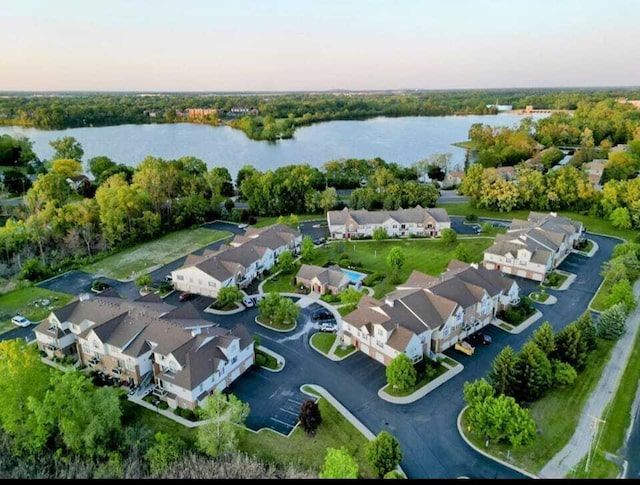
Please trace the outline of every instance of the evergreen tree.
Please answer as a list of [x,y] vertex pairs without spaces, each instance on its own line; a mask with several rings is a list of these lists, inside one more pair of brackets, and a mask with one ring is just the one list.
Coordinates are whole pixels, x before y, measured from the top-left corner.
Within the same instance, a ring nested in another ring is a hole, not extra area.
[[581,332],[583,340],[585,341],[588,351],[593,351],[596,347],[596,328],[592,318],[589,310],[587,310],[575,321],[576,325]]
[[624,334],[626,330],[626,308],[624,303],[619,303],[602,312],[598,320],[597,329],[599,337],[609,340],[616,340]]
[[503,394],[509,396],[515,396],[517,384],[516,368],[517,356],[511,346],[505,346],[502,350],[496,357],[492,363],[492,369],[488,374],[489,379],[494,390],[497,395]]
[[312,399],[307,399],[302,403],[298,417],[301,427],[306,431],[308,435],[313,436],[321,423],[322,419],[318,404]]
[[516,396],[517,400],[530,402],[542,397],[551,386],[552,382],[552,370],[550,361],[542,350],[532,341],[528,341],[523,347],[518,356],[516,364],[516,373],[518,381]]
[[553,357],[558,359],[563,362],[568,363],[578,371],[583,369],[586,363],[586,359],[588,350],[588,345],[586,340],[583,336],[577,324],[573,322],[556,335],[555,339],[556,347]]
[[555,349],[555,345],[553,329],[548,321],[545,321],[539,328],[534,331],[533,336],[533,340],[544,353],[549,357],[553,353]]

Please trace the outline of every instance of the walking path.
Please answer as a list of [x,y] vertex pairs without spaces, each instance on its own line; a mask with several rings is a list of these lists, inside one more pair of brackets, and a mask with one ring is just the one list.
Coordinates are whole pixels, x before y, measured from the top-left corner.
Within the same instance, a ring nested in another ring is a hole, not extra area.
[[[619,382],[626,368],[640,325],[640,308],[636,308],[628,317],[626,324],[626,333],[617,341],[606,366],[596,387],[592,393],[584,408],[576,430],[570,441],[541,471],[539,475],[542,478],[565,478],[589,452],[598,430],[598,424],[602,424],[605,409],[616,392]],[[634,284],[634,294],[636,298],[640,298],[640,280]]]

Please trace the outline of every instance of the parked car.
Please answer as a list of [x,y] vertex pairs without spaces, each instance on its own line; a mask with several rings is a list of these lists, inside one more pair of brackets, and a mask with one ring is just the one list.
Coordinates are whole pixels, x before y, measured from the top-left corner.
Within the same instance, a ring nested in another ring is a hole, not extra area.
[[26,318],[22,316],[16,315],[18,316],[15,316],[11,319],[12,323],[21,327],[29,327],[32,323],[31,321]]
[[470,335],[467,339],[471,344],[476,346],[482,344],[482,345],[486,345],[490,344],[492,340],[490,336],[485,334],[482,332],[477,332],[475,333]]
[[165,274],[164,280],[167,282],[171,282],[173,281],[172,276],[171,274],[167,274],[166,276]]
[[240,229],[246,229],[248,226],[248,224],[244,223],[243,224],[239,224],[238,227]]
[[334,333],[338,331],[338,326],[336,322],[334,320],[333,322],[329,321],[325,321],[320,324],[320,331],[325,332],[330,332]]
[[475,350],[475,348],[469,343],[468,342],[463,340],[464,341],[457,342],[454,347],[457,350],[465,354],[470,356],[474,354]]
[[183,302],[186,301],[190,300],[193,296],[193,294],[189,292],[182,292],[179,297],[179,301]]
[[325,310],[318,310],[320,311],[316,311],[312,316],[312,319],[318,321],[318,320],[322,320],[333,319],[333,315],[329,312]]
[[255,303],[253,298],[251,297],[247,297],[243,299],[243,304],[248,308],[255,306]]
[[316,245],[321,245],[325,243],[325,238],[321,238],[323,237],[319,238],[313,239],[313,243]]

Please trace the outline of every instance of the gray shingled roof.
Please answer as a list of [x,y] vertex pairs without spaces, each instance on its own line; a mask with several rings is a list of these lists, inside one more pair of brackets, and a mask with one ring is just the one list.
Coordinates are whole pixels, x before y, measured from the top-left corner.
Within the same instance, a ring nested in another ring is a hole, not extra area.
[[424,223],[425,219],[430,215],[436,222],[450,222],[450,219],[445,209],[437,208],[423,208],[419,205],[413,208],[385,211],[349,210],[347,207],[340,211],[328,211],[327,214],[329,225],[335,225],[344,224],[352,218],[357,224],[381,224],[390,219],[403,223]]
[[297,274],[297,277],[307,280],[312,280],[316,277],[320,283],[335,288],[340,288],[349,284],[350,278],[337,266],[326,268],[318,266],[303,264],[300,268]]

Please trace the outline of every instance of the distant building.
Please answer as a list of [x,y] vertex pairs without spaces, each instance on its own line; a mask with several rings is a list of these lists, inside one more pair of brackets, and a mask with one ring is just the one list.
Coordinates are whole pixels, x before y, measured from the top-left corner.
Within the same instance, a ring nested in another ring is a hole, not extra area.
[[191,108],[186,110],[188,118],[200,118],[210,116],[217,116],[221,114],[221,110],[213,108]]
[[490,104],[489,104],[485,107],[491,109],[495,108],[498,112],[510,111],[513,109],[512,105],[491,104]]
[[347,288],[351,280],[347,274],[341,270],[340,266],[334,265],[327,268],[313,265],[303,264],[298,272],[296,276],[296,283],[305,286],[313,291],[322,295],[330,293],[334,295]]
[[640,109],[640,100],[630,100],[626,98],[619,98],[618,97],[617,102],[624,104],[630,104],[635,107],[635,108]]
[[603,174],[604,168],[609,161],[606,159],[594,159],[593,161],[583,164],[582,168],[586,173],[590,183],[597,189],[602,189],[601,181]]
[[496,269],[506,273],[538,281],[544,281],[548,273],[556,268],[572,250],[577,240],[581,238],[584,228],[581,222],[558,216],[553,212],[546,214],[531,211],[527,220],[514,219],[506,234],[499,234],[496,238],[494,244],[485,251],[483,264],[486,269]]
[[461,183],[465,176],[465,171],[451,171],[447,173],[443,181],[443,187],[446,188],[456,187]]
[[445,209],[435,208],[423,208],[418,205],[414,208],[384,211],[350,210],[346,207],[340,211],[327,211],[327,218],[330,236],[335,239],[371,237],[377,228],[384,227],[389,237],[405,237],[412,236],[435,237],[440,236],[442,230],[451,226],[451,221]]
[[66,180],[67,182],[73,190],[76,190],[80,188],[85,181],[89,181],[88,177],[84,174],[80,174],[80,175],[72,177],[68,177]]

